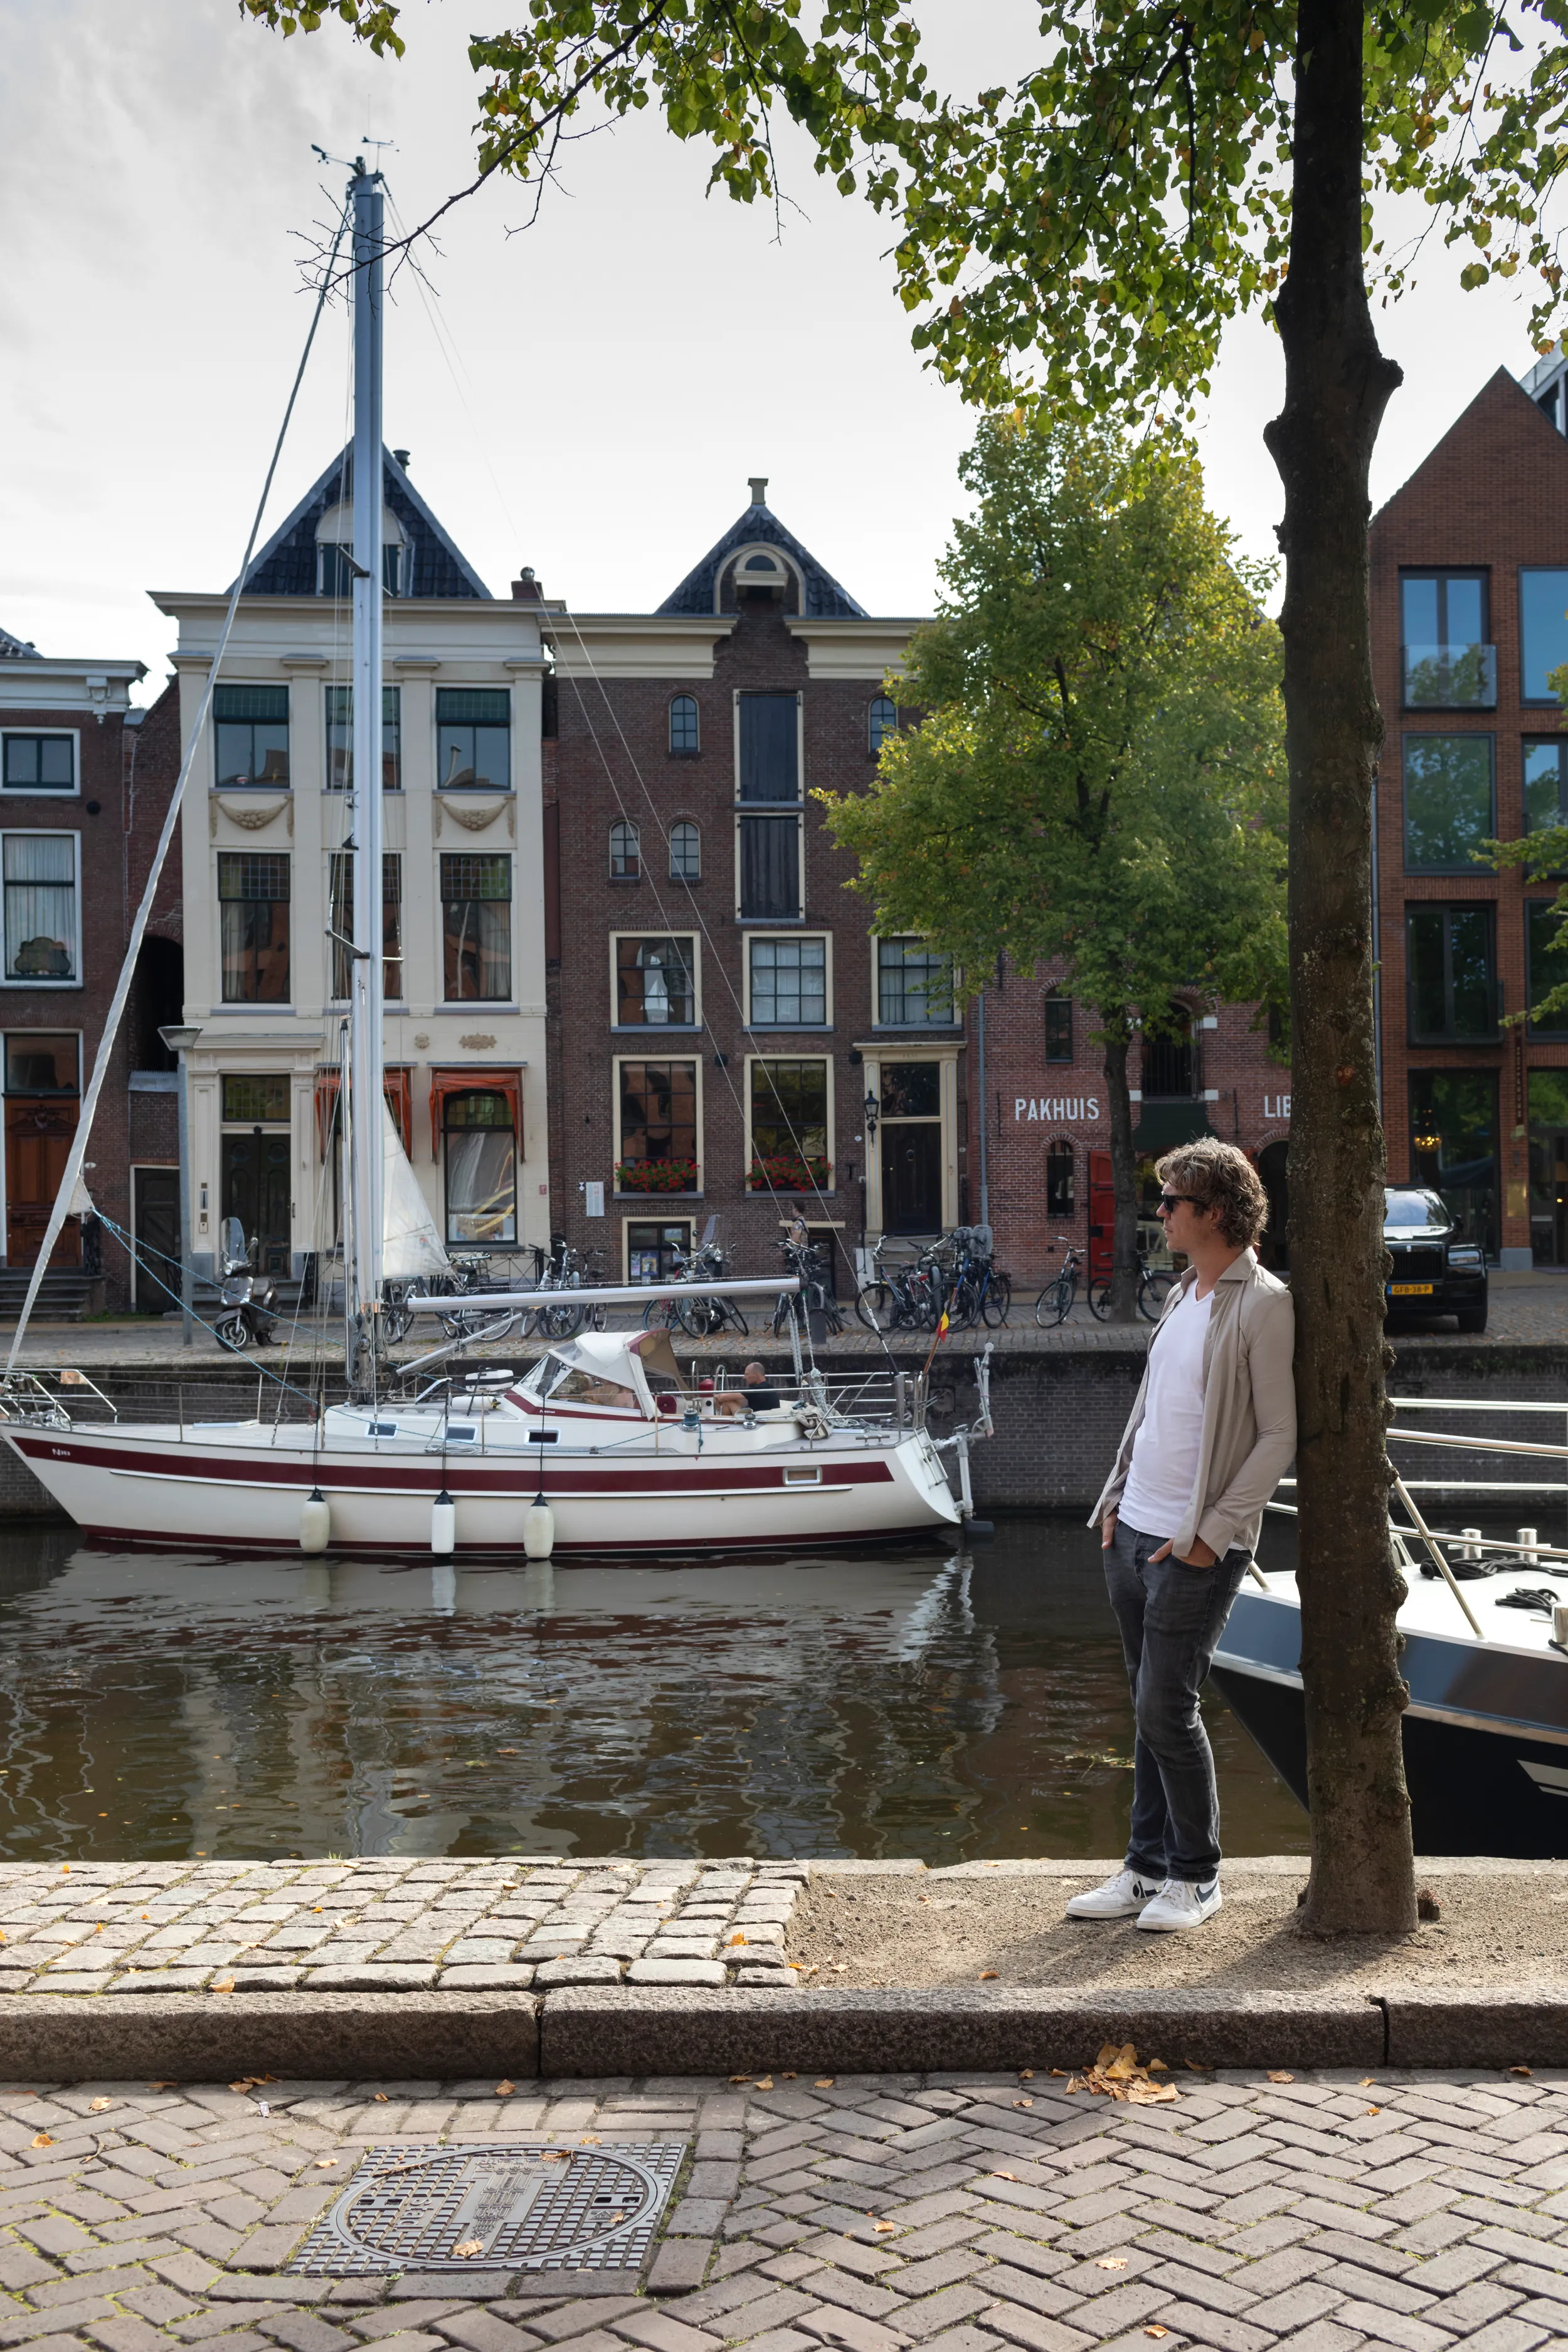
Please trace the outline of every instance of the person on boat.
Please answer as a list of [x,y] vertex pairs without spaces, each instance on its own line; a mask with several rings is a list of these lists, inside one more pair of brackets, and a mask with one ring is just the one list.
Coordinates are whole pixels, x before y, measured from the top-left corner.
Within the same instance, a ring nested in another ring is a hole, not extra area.
[[1119,1625],[1137,1723],[1131,1832],[1125,1864],[1105,1885],[1069,1899],[1068,1916],[1092,1920],[1133,1917],[1142,1929],[1178,1930],[1198,1927],[1221,1907],[1218,1801],[1213,1758],[1199,1710],[1199,1692],[1261,1527],[1264,1507],[1296,1453],[1292,1297],[1255,1255],[1268,1213],[1263,1186],[1252,1164],[1237,1148],[1209,1136],[1162,1157],[1158,1209],[1171,1249],[1188,1259],[1151,1339],[1145,1372],[1110,1475],[1089,1518],[1100,1533],[1109,1595]]
[[721,1414],[751,1414],[778,1408],[784,1401],[769,1383],[766,1369],[760,1361],[752,1360],[743,1368],[742,1389],[728,1391],[720,1396],[715,1410]]

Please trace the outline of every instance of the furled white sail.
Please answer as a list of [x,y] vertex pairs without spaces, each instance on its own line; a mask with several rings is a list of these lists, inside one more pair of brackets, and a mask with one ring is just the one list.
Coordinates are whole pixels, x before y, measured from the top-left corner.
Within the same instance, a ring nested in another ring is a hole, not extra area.
[[447,1268],[448,1260],[437,1229],[404,1148],[390,1109],[383,1099],[383,1129],[384,1279],[400,1282],[438,1275]]

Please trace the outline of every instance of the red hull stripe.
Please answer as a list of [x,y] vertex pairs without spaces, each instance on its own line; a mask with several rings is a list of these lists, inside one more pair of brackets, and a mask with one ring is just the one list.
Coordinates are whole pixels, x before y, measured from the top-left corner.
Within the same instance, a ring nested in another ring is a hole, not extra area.
[[[651,1556],[689,1553],[707,1561],[731,1552],[803,1552],[811,1557],[819,1548],[841,1544],[857,1547],[910,1541],[922,1536],[958,1535],[947,1524],[925,1519],[899,1528],[831,1527],[813,1532],[810,1538],[771,1536],[678,1542],[654,1538],[636,1539],[618,1537],[600,1543],[556,1544],[552,1558],[610,1553],[618,1558],[631,1552]],[[80,1522],[80,1534],[93,1541],[134,1549],[300,1556],[297,1539],[173,1537],[140,1530]],[[356,1544],[330,1544],[327,1558],[344,1556],[432,1558],[427,1543],[381,1542]],[[521,1543],[459,1547],[456,1559],[502,1559],[521,1562]]]

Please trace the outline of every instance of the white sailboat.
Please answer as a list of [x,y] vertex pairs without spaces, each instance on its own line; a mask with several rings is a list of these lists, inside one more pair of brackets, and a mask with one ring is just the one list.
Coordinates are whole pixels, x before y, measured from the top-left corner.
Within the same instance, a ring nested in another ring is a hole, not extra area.
[[[559,1303],[552,1292],[465,1299],[465,1311],[489,1310],[487,1326],[395,1371],[384,1339],[384,1283],[438,1272],[446,1255],[384,1103],[383,1083],[382,800],[382,425],[383,192],[380,173],[357,166],[353,179],[354,346],[353,674],[355,901],[348,1042],[340,1106],[343,1161],[346,1401],[310,1418],[148,1423],[105,1417],[98,1391],[68,1371],[52,1386],[16,1370],[19,1328],[0,1392],[0,1433],[73,1520],[96,1538],[170,1547],[488,1554],[669,1551],[822,1546],[956,1527],[969,1513],[967,1430],[937,1444],[924,1427],[923,1382],[892,1371],[831,1381],[795,1350],[795,1375],[760,1412],[744,1396],[683,1383],[666,1333],[595,1334],[563,1342],[528,1371],[433,1377],[461,1349],[494,1350],[532,1306]],[[122,975],[61,1193],[70,1199],[128,976]],[[798,1286],[776,1280],[661,1286],[661,1291],[773,1297]],[[647,1303],[647,1288],[595,1291],[595,1304]],[[990,1434],[985,1365],[980,1365],[981,1433]],[[960,1495],[955,1499],[942,1452],[956,1454]],[[64,1209],[59,1202],[38,1265],[45,1265]]]

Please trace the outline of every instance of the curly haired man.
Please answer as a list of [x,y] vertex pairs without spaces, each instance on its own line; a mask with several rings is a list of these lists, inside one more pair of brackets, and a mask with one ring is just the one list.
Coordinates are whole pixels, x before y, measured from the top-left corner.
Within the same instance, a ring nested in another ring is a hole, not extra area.
[[1189,1261],[1152,1338],[1145,1371],[1113,1468],[1089,1521],[1100,1528],[1110,1600],[1118,1621],[1136,1716],[1133,1795],[1127,1862],[1104,1885],[1068,1900],[1070,1916],[1092,1919],[1136,1918],[1140,1928],[1178,1930],[1199,1927],[1220,1907],[1218,1804],[1213,1758],[1199,1710],[1199,1692],[1260,1528],[1265,1505],[1294,1456],[1293,1307],[1289,1289],[1259,1265],[1255,1248],[1267,1223],[1267,1199],[1255,1168],[1237,1148],[1209,1137],[1169,1152],[1158,1163],[1161,1215],[1171,1248]]

